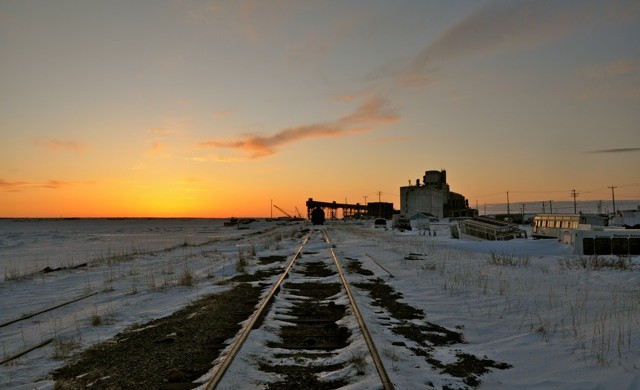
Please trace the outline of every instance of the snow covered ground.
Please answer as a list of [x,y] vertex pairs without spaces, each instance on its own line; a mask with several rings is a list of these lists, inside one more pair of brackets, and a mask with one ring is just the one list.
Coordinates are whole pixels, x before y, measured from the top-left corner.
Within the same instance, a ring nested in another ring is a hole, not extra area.
[[[339,257],[356,259],[404,296],[403,301],[426,312],[427,320],[463,332],[467,343],[437,350],[441,360],[450,359],[458,350],[512,365],[508,370],[494,370],[481,377],[480,389],[640,389],[640,258],[631,258],[631,269],[583,269],[571,249],[553,240],[515,240],[508,242],[480,242],[451,239],[447,223],[435,225],[436,236],[420,236],[415,232],[402,232],[372,228],[370,224],[331,222],[326,227]],[[228,288],[217,283],[235,273],[239,252],[255,251],[258,256],[292,254],[295,244],[290,232],[308,223],[286,224],[262,221],[251,223],[245,231],[223,226],[221,220],[148,220],[0,221],[0,263],[4,277],[0,282],[0,353],[3,360],[42,342],[54,341],[0,366],[0,389],[53,388],[46,374],[62,364],[71,353],[108,339],[127,328],[166,315],[201,296]],[[390,345],[396,338],[384,325],[387,315],[374,305],[365,290],[353,289],[374,338],[382,348],[382,358],[397,389],[424,388],[428,382],[439,388],[448,380],[405,347]],[[83,299],[10,325],[6,322],[79,298]],[[69,268],[43,274],[36,272],[48,266]],[[185,274],[193,276],[195,283],[180,283]],[[363,275],[347,274],[353,281],[364,280]]]

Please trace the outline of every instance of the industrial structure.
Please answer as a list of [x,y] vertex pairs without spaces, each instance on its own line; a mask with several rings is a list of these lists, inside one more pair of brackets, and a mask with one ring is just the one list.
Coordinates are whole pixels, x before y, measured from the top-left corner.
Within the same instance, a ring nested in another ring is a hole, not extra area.
[[469,208],[468,201],[463,195],[451,191],[446,180],[446,171],[429,170],[425,172],[422,183],[417,179],[414,185],[405,186],[400,188],[400,213],[405,216],[410,217],[418,213],[439,218],[464,217],[473,217],[478,215],[477,209]]
[[362,205],[358,203],[354,204],[331,202],[316,201],[311,198],[306,202],[308,218],[311,218],[312,211],[317,208],[323,209],[328,216],[329,219],[336,219],[337,211],[341,209],[343,218],[366,218],[370,217],[374,218],[378,217],[379,218],[391,219],[394,212],[393,203],[381,202],[370,202],[366,205]]

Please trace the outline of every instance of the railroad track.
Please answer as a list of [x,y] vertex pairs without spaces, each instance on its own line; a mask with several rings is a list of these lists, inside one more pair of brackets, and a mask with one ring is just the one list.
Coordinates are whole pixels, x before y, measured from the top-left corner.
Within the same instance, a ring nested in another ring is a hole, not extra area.
[[364,321],[357,306],[326,231],[315,227],[304,239],[280,276],[214,368],[213,374],[205,385],[205,389],[247,388],[268,382],[267,388],[287,389],[292,388],[336,388],[358,382],[366,382],[366,388],[394,389],[388,376]]
[[[180,272],[174,272],[172,263],[183,262],[190,265],[188,269],[192,278],[207,279],[210,271],[224,273],[227,265],[224,256],[240,250],[242,243],[249,237],[253,240],[267,240],[274,234],[281,234],[289,228],[275,224],[241,233],[225,233],[206,243],[182,244],[141,252],[132,247],[132,252],[113,253],[103,257],[85,258],[86,262],[80,266],[62,267],[51,272],[46,269],[25,274],[22,279],[2,284],[2,294],[26,294],[25,305],[17,307],[4,299],[0,324],[0,389],[18,382],[13,377],[31,377],[24,372],[39,372],[39,376],[44,376],[57,367],[59,361],[76,353],[80,347],[96,345],[105,334],[109,337],[114,336],[117,328],[123,326],[119,316],[121,307],[128,307],[164,295],[166,291],[180,285]],[[142,308],[139,314],[142,321],[155,316],[155,311],[164,309],[163,302],[155,306]],[[134,325],[125,323],[124,327]]]

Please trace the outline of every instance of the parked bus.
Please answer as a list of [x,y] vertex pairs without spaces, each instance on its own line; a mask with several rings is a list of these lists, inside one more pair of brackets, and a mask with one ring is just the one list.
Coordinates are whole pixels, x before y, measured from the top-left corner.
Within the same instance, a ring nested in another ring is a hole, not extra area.
[[560,239],[563,230],[576,230],[580,229],[580,225],[603,226],[607,226],[608,220],[606,216],[591,214],[537,214],[532,221],[532,238],[553,238]]
[[[459,231],[458,233],[460,238],[467,238],[475,240],[504,241],[519,238],[526,238],[526,231],[519,229],[517,225],[509,222],[501,221],[486,217],[480,216],[460,221]],[[452,235],[456,234],[452,230]]]
[[574,253],[578,255],[606,255],[629,256],[636,256],[640,255],[640,229],[614,229],[610,230],[578,230],[572,233],[571,237],[574,247]]

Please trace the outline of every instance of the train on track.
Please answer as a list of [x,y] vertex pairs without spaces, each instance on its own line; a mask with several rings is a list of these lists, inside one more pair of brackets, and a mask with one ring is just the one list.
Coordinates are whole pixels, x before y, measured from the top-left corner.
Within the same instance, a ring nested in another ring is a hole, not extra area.
[[325,214],[323,209],[319,207],[317,207],[311,211],[311,220],[313,225],[323,225],[325,221]]

